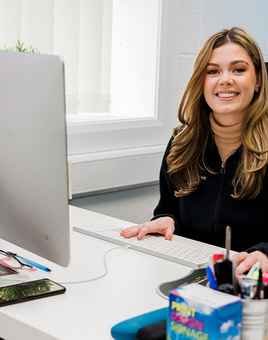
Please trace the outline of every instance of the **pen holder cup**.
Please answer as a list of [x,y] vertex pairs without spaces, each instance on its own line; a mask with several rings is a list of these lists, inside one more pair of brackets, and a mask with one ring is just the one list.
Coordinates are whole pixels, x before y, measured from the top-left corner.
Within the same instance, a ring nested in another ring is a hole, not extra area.
[[241,339],[244,340],[265,340],[268,335],[268,299],[258,300],[253,300],[249,299],[247,300],[243,300],[243,314],[242,318]]

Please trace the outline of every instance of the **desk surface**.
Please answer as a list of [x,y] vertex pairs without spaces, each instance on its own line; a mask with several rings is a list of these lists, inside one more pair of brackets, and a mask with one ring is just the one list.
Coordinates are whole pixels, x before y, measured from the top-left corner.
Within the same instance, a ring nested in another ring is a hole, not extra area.
[[[66,294],[4,307],[0,308],[0,335],[7,340],[23,339],[32,340],[106,340],[111,339],[110,330],[114,324],[123,320],[149,311],[167,306],[168,302],[156,294],[155,289],[161,282],[176,279],[189,271],[186,267],[128,249],[118,247],[112,244],[71,231],[71,262],[67,268],[63,268],[42,259],[43,263],[51,267],[53,272],[43,275],[59,282],[79,281],[96,277],[104,273],[104,255],[109,249],[116,248],[107,255],[108,273],[105,277],[95,281],[81,284],[64,284],[67,289]],[[71,226],[88,225],[111,227],[120,226],[124,227],[132,223],[127,222],[79,208],[70,206]],[[19,248],[0,240],[0,246],[18,251]],[[40,260],[40,258],[23,250],[19,252],[26,255],[31,255],[33,259]]]

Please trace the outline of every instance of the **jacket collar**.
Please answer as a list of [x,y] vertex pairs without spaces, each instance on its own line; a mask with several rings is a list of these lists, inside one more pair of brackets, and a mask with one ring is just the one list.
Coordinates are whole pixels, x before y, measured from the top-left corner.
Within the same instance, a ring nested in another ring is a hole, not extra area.
[[[209,133],[206,146],[205,145],[204,160],[205,168],[212,170],[214,172],[219,172],[223,164],[216,144],[213,136],[211,131],[209,131]],[[224,167],[231,167],[235,169],[241,156],[242,150],[242,145],[240,145],[240,147],[233,152],[227,159],[225,162]]]

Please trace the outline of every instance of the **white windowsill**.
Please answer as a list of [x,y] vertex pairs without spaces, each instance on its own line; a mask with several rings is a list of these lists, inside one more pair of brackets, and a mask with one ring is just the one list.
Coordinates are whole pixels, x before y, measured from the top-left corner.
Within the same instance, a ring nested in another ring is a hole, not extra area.
[[87,113],[81,113],[79,114],[71,114],[67,115],[67,124],[68,134],[72,135],[76,134],[85,133],[93,131],[95,132],[100,131],[109,131],[125,129],[133,128],[152,127],[157,127],[163,125],[157,118],[153,117],[133,117],[125,115],[114,115],[106,113],[89,114]]

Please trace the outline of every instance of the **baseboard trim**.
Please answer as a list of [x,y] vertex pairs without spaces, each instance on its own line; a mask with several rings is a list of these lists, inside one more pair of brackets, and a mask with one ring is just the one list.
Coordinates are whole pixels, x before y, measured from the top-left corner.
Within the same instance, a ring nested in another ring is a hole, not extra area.
[[87,157],[84,154],[83,157],[69,158],[69,160],[71,196],[95,194],[98,192],[104,192],[118,190],[124,188],[155,183],[159,180],[159,172],[164,150],[164,147],[160,148],[159,146],[156,147],[152,147],[140,149],[122,150],[114,152],[113,150],[109,156],[106,152],[106,158],[103,154]]
[[98,190],[89,192],[79,193],[72,195],[72,199],[88,197],[92,196],[96,196],[109,193],[118,192],[122,191],[133,190],[146,187],[153,186],[157,186],[159,185],[159,181],[151,181],[153,182],[141,183],[133,185],[119,187],[102,190]]

